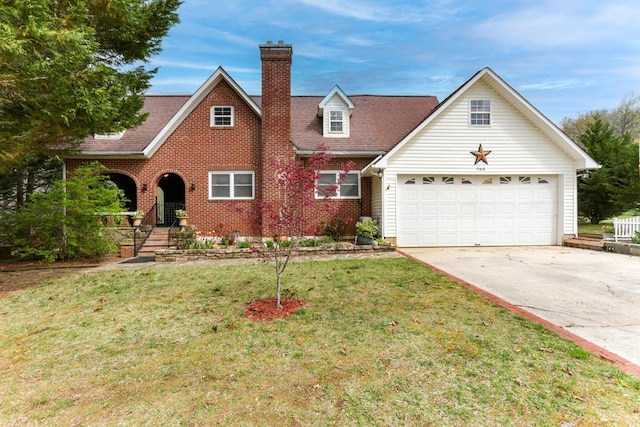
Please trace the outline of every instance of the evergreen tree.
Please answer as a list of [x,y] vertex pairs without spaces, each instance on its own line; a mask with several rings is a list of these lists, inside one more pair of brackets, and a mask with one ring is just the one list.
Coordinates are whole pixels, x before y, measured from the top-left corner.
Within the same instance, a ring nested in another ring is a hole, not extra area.
[[0,173],[7,173],[28,155],[49,155],[53,150],[73,149],[88,135],[122,130],[140,124],[145,118],[139,111],[143,103],[143,95],[155,70],[148,70],[140,64],[160,50],[161,40],[178,20],[176,12],[181,0],[3,0],[0,4],[0,121]]
[[108,176],[103,174],[105,167],[96,162],[76,169],[68,179],[56,181],[51,191],[46,193],[34,193],[31,198],[11,219],[15,229],[14,241],[16,254],[24,256],[35,256],[49,261],[99,256],[112,252],[116,248],[104,236],[103,231],[105,214],[114,213],[123,210],[123,202],[119,190],[107,184]]
[[587,178],[580,177],[578,181],[578,191],[579,211],[580,215],[587,217],[592,223],[596,224],[605,219],[635,207],[640,199],[640,184],[638,180],[638,146],[633,144],[630,134],[616,135],[614,128],[599,115],[595,115],[593,121],[587,125],[583,133],[579,136],[579,140],[590,154],[602,167],[597,170],[590,172]]

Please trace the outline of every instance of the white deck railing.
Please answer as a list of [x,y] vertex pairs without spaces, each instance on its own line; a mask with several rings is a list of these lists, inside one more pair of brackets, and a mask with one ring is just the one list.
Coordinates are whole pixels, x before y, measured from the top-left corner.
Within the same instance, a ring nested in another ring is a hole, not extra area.
[[640,216],[635,217],[627,218],[613,218],[614,232],[614,239],[616,242],[621,239],[629,240],[636,236],[636,232],[640,232]]

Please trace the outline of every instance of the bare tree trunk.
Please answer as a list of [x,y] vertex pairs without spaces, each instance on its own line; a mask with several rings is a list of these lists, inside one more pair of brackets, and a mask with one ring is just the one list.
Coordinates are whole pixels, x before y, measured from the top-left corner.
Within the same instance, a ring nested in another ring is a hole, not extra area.
[[24,177],[23,171],[24,170],[20,169],[16,171],[16,209],[18,209],[24,204],[25,200]]

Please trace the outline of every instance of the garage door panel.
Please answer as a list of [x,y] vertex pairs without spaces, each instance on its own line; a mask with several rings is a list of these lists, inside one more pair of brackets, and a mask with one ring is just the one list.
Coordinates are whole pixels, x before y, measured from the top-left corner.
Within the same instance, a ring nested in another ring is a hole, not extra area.
[[460,207],[460,214],[463,216],[475,216],[477,211],[477,209],[476,211],[477,206],[474,202],[473,204],[467,203],[463,203]]
[[406,202],[417,201],[421,200],[420,199],[418,190],[414,188],[409,188],[403,187],[400,192],[401,199]]
[[438,232],[453,232],[457,231],[457,223],[458,221],[454,218],[441,218],[438,222]]
[[[442,177],[437,176],[425,179],[421,175],[399,180],[398,219],[398,246],[454,246],[555,244],[558,217],[557,180],[552,177],[514,176],[508,177],[492,176]],[[416,184],[403,184],[409,181]]]
[[475,188],[464,188],[460,189],[460,201],[465,202],[475,202],[476,200],[476,192]]
[[498,200],[502,202],[508,202],[512,203],[515,199],[515,193],[516,193],[513,189],[509,189],[503,188],[501,187],[499,191],[497,192]]
[[[439,200],[444,201],[456,201],[458,196],[458,190],[454,188],[442,188],[439,193]],[[450,185],[446,187],[454,187],[456,186]]]
[[434,234],[437,232],[438,228],[438,221],[435,219],[422,219],[420,222],[420,227],[419,231],[423,234]]
[[[424,188],[419,192],[420,200],[425,201],[436,201],[438,197],[438,193],[436,189],[430,188]],[[418,192],[415,193],[418,194]]]
[[460,227],[460,231],[469,233],[470,232],[475,232],[476,226],[476,222],[475,218],[463,218],[459,220]]
[[506,215],[514,215],[516,206],[512,203],[506,203],[502,202],[498,205],[496,214],[501,216]]
[[441,203],[438,205],[438,209],[439,215],[444,216],[455,216],[457,212],[457,209],[458,205],[454,203]]
[[399,213],[403,218],[412,217],[417,217],[421,207],[422,206],[416,203],[406,203],[404,204],[403,204],[399,211]]
[[523,202],[525,203],[519,203],[517,206],[517,215],[520,216],[530,215],[534,210],[536,206],[532,203]]
[[495,204],[481,203],[479,203],[478,207],[478,211],[479,215],[484,216],[493,216],[496,212],[496,208]]
[[437,215],[437,203],[433,202],[433,203],[426,204],[422,204],[420,207],[420,213],[421,217],[436,217]]
[[551,214],[554,209],[554,207],[552,203],[544,203],[540,202],[535,204],[535,208],[534,210],[536,214],[541,215],[547,215]]

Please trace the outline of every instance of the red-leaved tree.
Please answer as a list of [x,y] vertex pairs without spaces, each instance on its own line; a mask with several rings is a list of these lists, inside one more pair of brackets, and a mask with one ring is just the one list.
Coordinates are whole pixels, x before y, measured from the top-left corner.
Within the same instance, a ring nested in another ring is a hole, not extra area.
[[[323,147],[309,157],[307,161],[292,159],[277,165],[277,187],[279,191],[278,202],[262,201],[257,201],[255,210],[247,212],[255,226],[255,228],[273,239],[273,245],[267,246],[264,250],[269,259],[273,261],[276,275],[276,302],[277,308],[281,308],[281,279],[294,252],[300,241],[305,235],[307,214],[317,205],[318,198],[323,199],[329,198],[337,191],[337,186],[341,184],[349,171],[354,167],[354,163],[350,161],[342,165],[337,184],[319,186],[319,171],[327,169],[332,158]],[[339,208],[338,204],[325,203],[322,207],[324,213],[329,216],[336,214]]]

